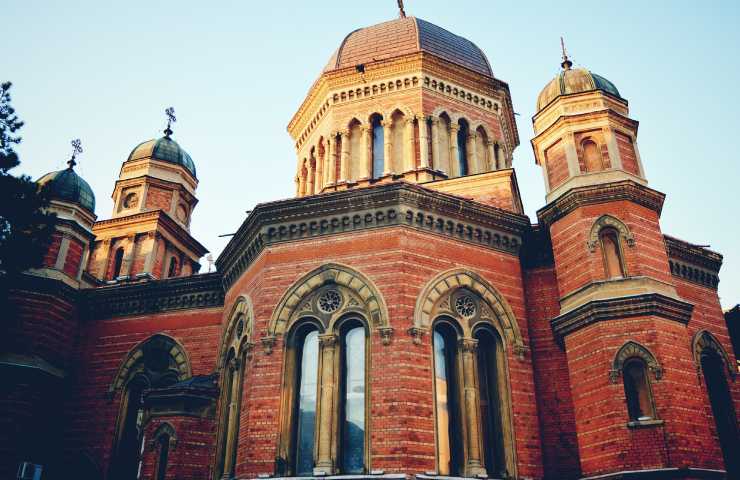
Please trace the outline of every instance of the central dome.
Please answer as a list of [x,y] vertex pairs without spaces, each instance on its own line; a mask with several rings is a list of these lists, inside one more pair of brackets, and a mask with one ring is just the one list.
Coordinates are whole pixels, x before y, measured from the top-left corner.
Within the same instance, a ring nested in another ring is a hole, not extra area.
[[472,42],[431,23],[414,17],[404,17],[353,31],[346,37],[325,68],[324,72],[336,70],[421,52],[428,53],[486,76],[493,77],[491,67],[484,53]]
[[195,165],[190,155],[176,142],[167,136],[161,138],[150,140],[143,142],[136,146],[128,157],[127,161],[131,161],[145,158],[149,158],[180,165],[192,174],[197,179]]

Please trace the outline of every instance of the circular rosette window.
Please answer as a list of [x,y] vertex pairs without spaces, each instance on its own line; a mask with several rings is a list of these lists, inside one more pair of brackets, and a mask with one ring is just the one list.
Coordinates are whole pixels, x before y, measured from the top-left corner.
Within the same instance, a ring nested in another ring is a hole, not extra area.
[[327,290],[321,294],[318,298],[317,303],[318,308],[322,313],[329,314],[336,312],[341,307],[342,303],[342,298],[339,292],[335,290]]
[[473,317],[476,313],[477,308],[475,302],[471,296],[467,295],[462,295],[456,299],[455,304],[455,309],[458,314],[465,318],[469,318]]

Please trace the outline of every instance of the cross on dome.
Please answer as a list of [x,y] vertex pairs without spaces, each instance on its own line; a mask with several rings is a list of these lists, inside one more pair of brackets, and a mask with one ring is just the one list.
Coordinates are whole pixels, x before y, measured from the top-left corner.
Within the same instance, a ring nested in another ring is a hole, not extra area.
[[70,142],[73,148],[73,152],[70,159],[67,163],[69,169],[73,169],[76,164],[77,164],[76,159],[77,155],[83,153],[83,149],[81,146],[81,139],[74,139]]
[[164,131],[166,137],[167,137],[171,136],[173,132],[171,128],[172,123],[175,123],[177,120],[175,114],[175,112],[174,107],[168,107],[165,111],[167,118],[168,116],[168,121],[166,129]]

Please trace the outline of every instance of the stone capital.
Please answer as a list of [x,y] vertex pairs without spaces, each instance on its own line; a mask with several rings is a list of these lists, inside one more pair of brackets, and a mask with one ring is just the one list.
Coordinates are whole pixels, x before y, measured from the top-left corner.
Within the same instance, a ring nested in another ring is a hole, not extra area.
[[474,339],[466,338],[462,338],[458,340],[458,347],[462,352],[467,353],[476,353],[478,346],[478,340]]
[[336,346],[338,338],[337,334],[331,333],[328,333],[319,335],[319,343],[321,348],[328,349],[326,348],[332,349]]

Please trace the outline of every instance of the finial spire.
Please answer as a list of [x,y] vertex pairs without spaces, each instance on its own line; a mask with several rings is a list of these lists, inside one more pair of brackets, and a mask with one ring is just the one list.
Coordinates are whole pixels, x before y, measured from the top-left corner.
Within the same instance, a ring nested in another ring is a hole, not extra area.
[[561,67],[565,70],[569,70],[572,66],[573,65],[568,56],[563,37],[561,35],[560,39],[562,52],[562,60]]
[[400,18],[406,18],[406,14],[405,12],[403,0],[397,0],[398,5],[399,9]]
[[67,163],[69,169],[73,169],[77,163],[75,159],[76,159],[77,155],[81,154],[83,151],[80,139],[75,139],[71,141],[72,148],[73,146],[73,151],[72,155],[70,159]]
[[177,120],[175,115],[175,111],[173,107],[170,107],[166,108],[165,112],[168,118],[168,121],[166,129],[164,131],[166,137],[170,137],[171,136],[173,132],[171,128],[172,123],[175,123]]

